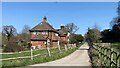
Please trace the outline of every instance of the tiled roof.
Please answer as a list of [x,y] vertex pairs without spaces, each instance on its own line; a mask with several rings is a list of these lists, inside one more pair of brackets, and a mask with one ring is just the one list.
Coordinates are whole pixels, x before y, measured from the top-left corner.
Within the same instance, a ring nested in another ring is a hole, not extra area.
[[42,22],[33,28],[30,30],[54,30],[54,29],[51,25],[46,22]]
[[46,23],[47,18],[45,17],[44,17],[42,22],[37,25],[30,30],[55,30],[47,21]]
[[58,29],[57,31],[59,32],[60,36],[64,36],[69,32],[65,29]]
[[61,29],[55,29],[47,22],[47,18],[45,17],[44,17],[42,22],[37,25],[30,30],[30,31],[41,30],[51,30],[57,33],[59,33],[60,36],[66,36],[66,35],[68,32],[65,28]]

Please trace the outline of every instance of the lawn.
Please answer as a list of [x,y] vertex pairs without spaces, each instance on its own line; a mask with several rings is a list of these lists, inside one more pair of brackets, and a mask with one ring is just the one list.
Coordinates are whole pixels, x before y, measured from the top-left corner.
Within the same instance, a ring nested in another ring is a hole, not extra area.
[[[30,56],[31,55],[30,51],[26,51],[28,52],[23,52],[19,53],[19,52],[12,54],[2,54],[2,59],[9,58],[22,57],[26,56]],[[47,50],[45,49],[41,49],[39,50],[33,50],[33,55],[45,53],[47,53]],[[50,49],[53,51],[55,49]],[[57,48],[56,47],[56,49],[57,49]]]
[[120,43],[111,43],[111,46],[114,50],[119,52],[120,54]]
[[[18,67],[30,65],[40,63],[51,61],[62,58],[72,53],[77,49],[79,48],[77,47],[75,47],[71,49],[68,49],[68,51],[65,51],[63,46],[62,48],[61,46],[61,51],[62,51],[60,54],[58,48],[54,48],[50,49],[51,53],[51,56],[49,57],[46,49],[39,50],[33,51],[34,56],[35,55],[37,54],[41,54],[41,55],[34,57],[33,60],[30,60],[30,58],[20,59],[10,60],[6,60],[2,61],[2,68],[6,67],[10,67],[8,68],[13,67],[11,68],[16,67]],[[20,57],[25,56],[30,56],[30,52],[23,52],[23,53],[9,54],[10,55],[4,54],[3,53],[3,58],[10,58],[14,57],[18,57],[22,56]]]

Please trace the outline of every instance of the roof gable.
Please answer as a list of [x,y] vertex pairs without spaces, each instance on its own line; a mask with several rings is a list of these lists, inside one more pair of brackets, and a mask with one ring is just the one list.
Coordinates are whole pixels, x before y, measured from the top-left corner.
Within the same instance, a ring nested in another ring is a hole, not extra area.
[[55,30],[51,25],[46,22],[42,22],[40,23],[31,29],[32,30]]
[[58,29],[57,31],[59,32],[60,36],[66,36],[67,35],[69,31],[68,30],[64,28],[65,29]]
[[55,30],[47,21],[46,23],[47,19],[48,18],[44,17],[42,22],[37,25],[30,30]]

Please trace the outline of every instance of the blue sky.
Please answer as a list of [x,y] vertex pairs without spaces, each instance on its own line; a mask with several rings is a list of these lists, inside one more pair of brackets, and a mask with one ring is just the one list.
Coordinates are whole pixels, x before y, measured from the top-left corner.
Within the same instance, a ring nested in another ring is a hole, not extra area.
[[101,28],[101,30],[105,29],[110,28],[110,24],[109,24],[112,19],[117,16],[116,10],[117,6],[117,2],[3,2],[2,5],[2,25],[13,25],[17,30],[17,32],[20,32],[25,24],[30,26],[31,28],[40,23],[41,22],[43,17],[46,16],[49,23],[50,24],[55,28],[59,28],[60,26],[60,24],[65,24],[73,22],[75,24],[79,27],[79,30],[75,33],[85,34],[87,30],[88,27],[92,27],[96,24],[97,25]]

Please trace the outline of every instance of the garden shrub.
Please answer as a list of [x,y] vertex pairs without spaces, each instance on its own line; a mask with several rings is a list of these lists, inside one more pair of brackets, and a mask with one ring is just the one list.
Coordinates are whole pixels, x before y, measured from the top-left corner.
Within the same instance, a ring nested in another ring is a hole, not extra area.
[[23,51],[25,49],[21,46],[17,45],[17,43],[11,43],[7,44],[3,50],[3,52],[16,52]]

